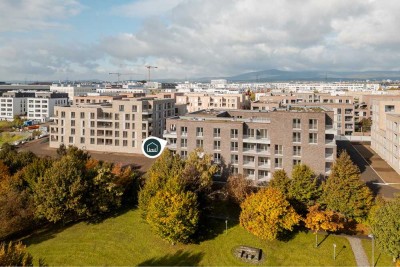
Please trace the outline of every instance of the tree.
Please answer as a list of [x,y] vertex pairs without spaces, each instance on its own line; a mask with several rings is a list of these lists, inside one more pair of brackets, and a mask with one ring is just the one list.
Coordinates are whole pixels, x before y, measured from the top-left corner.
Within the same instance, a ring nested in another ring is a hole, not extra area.
[[292,173],[292,178],[290,181],[288,191],[288,196],[292,205],[296,208],[297,212],[305,213],[308,207],[312,206],[315,202],[319,195],[319,187],[317,183],[317,179],[314,173],[307,165],[303,164],[298,164],[294,166]]
[[15,115],[14,118],[13,123],[14,127],[21,127],[23,125],[23,121],[19,115]]
[[150,225],[158,235],[172,243],[179,242],[185,243],[189,242],[192,236],[197,230],[199,219],[199,212],[197,206],[197,196],[192,192],[188,191],[163,189],[156,194],[150,201],[146,219]]
[[279,189],[268,187],[254,194],[250,195],[241,205],[242,210],[240,216],[240,225],[253,234],[264,240],[273,240],[277,238],[278,234],[282,232],[284,229],[288,230],[292,230],[293,226],[299,222],[300,217],[290,205],[283,194]]
[[22,242],[14,243],[10,242],[7,246],[5,243],[0,243],[0,266],[33,266],[33,257],[26,250],[26,246],[21,243]]
[[235,202],[239,204],[243,202],[247,197],[252,192],[251,181],[247,179],[243,176],[243,175],[239,174],[237,175],[233,175],[229,176],[226,185],[226,189],[230,198]]
[[268,186],[272,187],[279,189],[283,194],[287,195],[289,186],[290,184],[290,180],[286,173],[283,169],[281,170],[276,170],[273,175],[273,177],[270,181]]
[[156,160],[152,165],[145,175],[145,185],[139,193],[139,208],[142,212],[142,216],[145,217],[151,198],[154,197],[159,190],[163,189],[168,180],[173,178],[178,179],[182,173],[182,169],[183,163],[178,155],[173,155],[169,150],[165,150]]
[[316,204],[308,209],[308,213],[305,219],[305,226],[314,232],[316,239],[315,247],[318,247],[318,230],[322,230],[334,232],[345,227],[341,221],[341,215],[333,211],[327,210],[321,210],[319,204]]
[[368,118],[363,118],[363,119],[359,121],[359,124],[361,132],[370,132],[371,130],[372,123],[372,119],[370,118],[366,119]]
[[322,187],[323,191],[320,201],[328,209],[342,213],[345,217],[360,220],[365,219],[369,211],[373,204],[373,196],[369,188],[360,179],[360,172],[357,166],[353,164],[349,156],[346,152],[342,152],[333,165],[331,169],[331,173],[330,175]]
[[89,185],[85,178],[83,168],[77,160],[68,154],[54,163],[53,166],[46,171],[43,177],[38,180],[34,194],[34,198],[36,209],[35,214],[39,217],[44,217],[51,222],[56,222],[62,220],[72,219],[86,215],[88,215],[88,208],[85,201],[86,199]]
[[212,182],[213,175],[217,172],[218,168],[212,161],[212,156],[209,154],[205,154],[201,149],[196,149],[190,153],[187,159],[184,163],[184,167],[180,176],[180,182],[184,187],[185,189],[193,192],[197,194],[202,193],[206,193],[211,190]]
[[393,261],[400,260],[400,229],[399,225],[400,211],[400,196],[398,196],[392,200],[387,202],[378,210],[371,223],[372,232],[377,242],[378,247],[383,251],[387,253],[393,257]]

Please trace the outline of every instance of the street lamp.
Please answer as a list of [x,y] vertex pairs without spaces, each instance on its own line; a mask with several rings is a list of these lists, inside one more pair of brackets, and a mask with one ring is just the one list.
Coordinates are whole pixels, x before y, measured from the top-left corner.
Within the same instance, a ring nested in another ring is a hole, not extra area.
[[227,234],[228,220],[228,219],[225,220],[226,230],[226,234]]
[[368,237],[370,237],[372,242],[372,267],[376,266],[375,265],[374,256],[374,236],[373,234],[369,234]]
[[333,247],[333,259],[336,260],[336,245],[334,242]]

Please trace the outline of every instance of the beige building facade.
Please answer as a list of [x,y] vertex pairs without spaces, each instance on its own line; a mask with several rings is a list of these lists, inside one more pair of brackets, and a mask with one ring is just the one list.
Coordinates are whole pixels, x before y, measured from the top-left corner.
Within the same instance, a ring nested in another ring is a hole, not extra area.
[[293,111],[246,111],[242,110],[222,111],[211,110],[191,113],[184,116],[167,119],[167,129],[164,134],[164,138],[168,141],[168,148],[185,157],[196,148],[202,148],[205,152],[213,155],[214,162],[222,166],[222,174],[239,173],[257,183],[270,181],[274,170],[283,169],[290,174],[294,165],[301,163],[307,164],[319,175],[324,176],[329,174],[331,165],[336,157],[335,131],[333,129],[333,112],[329,111],[314,112],[310,111],[299,112]]
[[174,99],[142,98],[126,98],[119,100],[115,100],[111,103],[75,105],[66,107],[55,107],[55,113],[54,122],[50,127],[50,147],[57,148],[62,144],[67,145],[73,145],[86,150],[110,152],[133,153],[141,153],[141,147],[143,140],[150,136],[162,137],[163,131],[165,128],[167,118],[175,116]]

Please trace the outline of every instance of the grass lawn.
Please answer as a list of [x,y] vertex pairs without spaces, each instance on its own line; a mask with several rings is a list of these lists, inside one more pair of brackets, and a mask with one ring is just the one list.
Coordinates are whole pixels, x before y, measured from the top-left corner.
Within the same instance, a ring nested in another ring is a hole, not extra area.
[[[375,266],[395,266],[395,265],[392,261],[392,257],[388,256],[387,254],[383,253],[377,248],[376,244],[375,242],[374,255]],[[372,259],[372,243],[370,239],[364,239],[366,240],[362,240],[362,244],[367,255],[370,263],[371,263]]]
[[0,147],[5,143],[11,143],[25,139],[31,135],[31,133],[27,132],[2,132],[4,133],[0,133]]
[[[250,265],[235,258],[231,252],[233,248],[239,245],[245,245],[262,248],[265,258],[263,265],[300,265],[315,266],[330,265],[347,266],[356,264],[348,241],[344,238],[333,236],[328,236],[317,249],[313,247],[315,238],[313,234],[299,233],[288,242],[278,241],[270,242],[262,241],[248,233],[238,225],[231,222],[228,223],[228,232],[224,233],[226,221],[209,219],[207,229],[213,229],[206,240],[197,244],[185,245],[172,245],[164,241],[152,233],[150,228],[140,217],[139,210],[130,210],[123,214],[103,221],[97,224],[79,223],[63,229],[49,231],[26,238],[23,242],[28,245],[28,249],[36,259],[41,258],[50,266],[58,265],[193,265],[215,266],[220,265]],[[337,243],[337,260],[333,261],[333,243]],[[324,238],[320,236],[320,241]]]

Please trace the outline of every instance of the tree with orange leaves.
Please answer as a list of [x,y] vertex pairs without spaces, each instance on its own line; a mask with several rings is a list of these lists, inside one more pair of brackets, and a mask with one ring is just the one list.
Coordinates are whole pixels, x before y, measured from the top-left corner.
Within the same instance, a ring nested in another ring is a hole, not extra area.
[[330,210],[321,210],[319,204],[316,204],[308,209],[308,214],[304,221],[307,228],[313,231],[316,237],[315,247],[318,247],[318,231],[321,230],[330,231],[335,232],[344,227],[342,222],[342,217],[340,214]]

